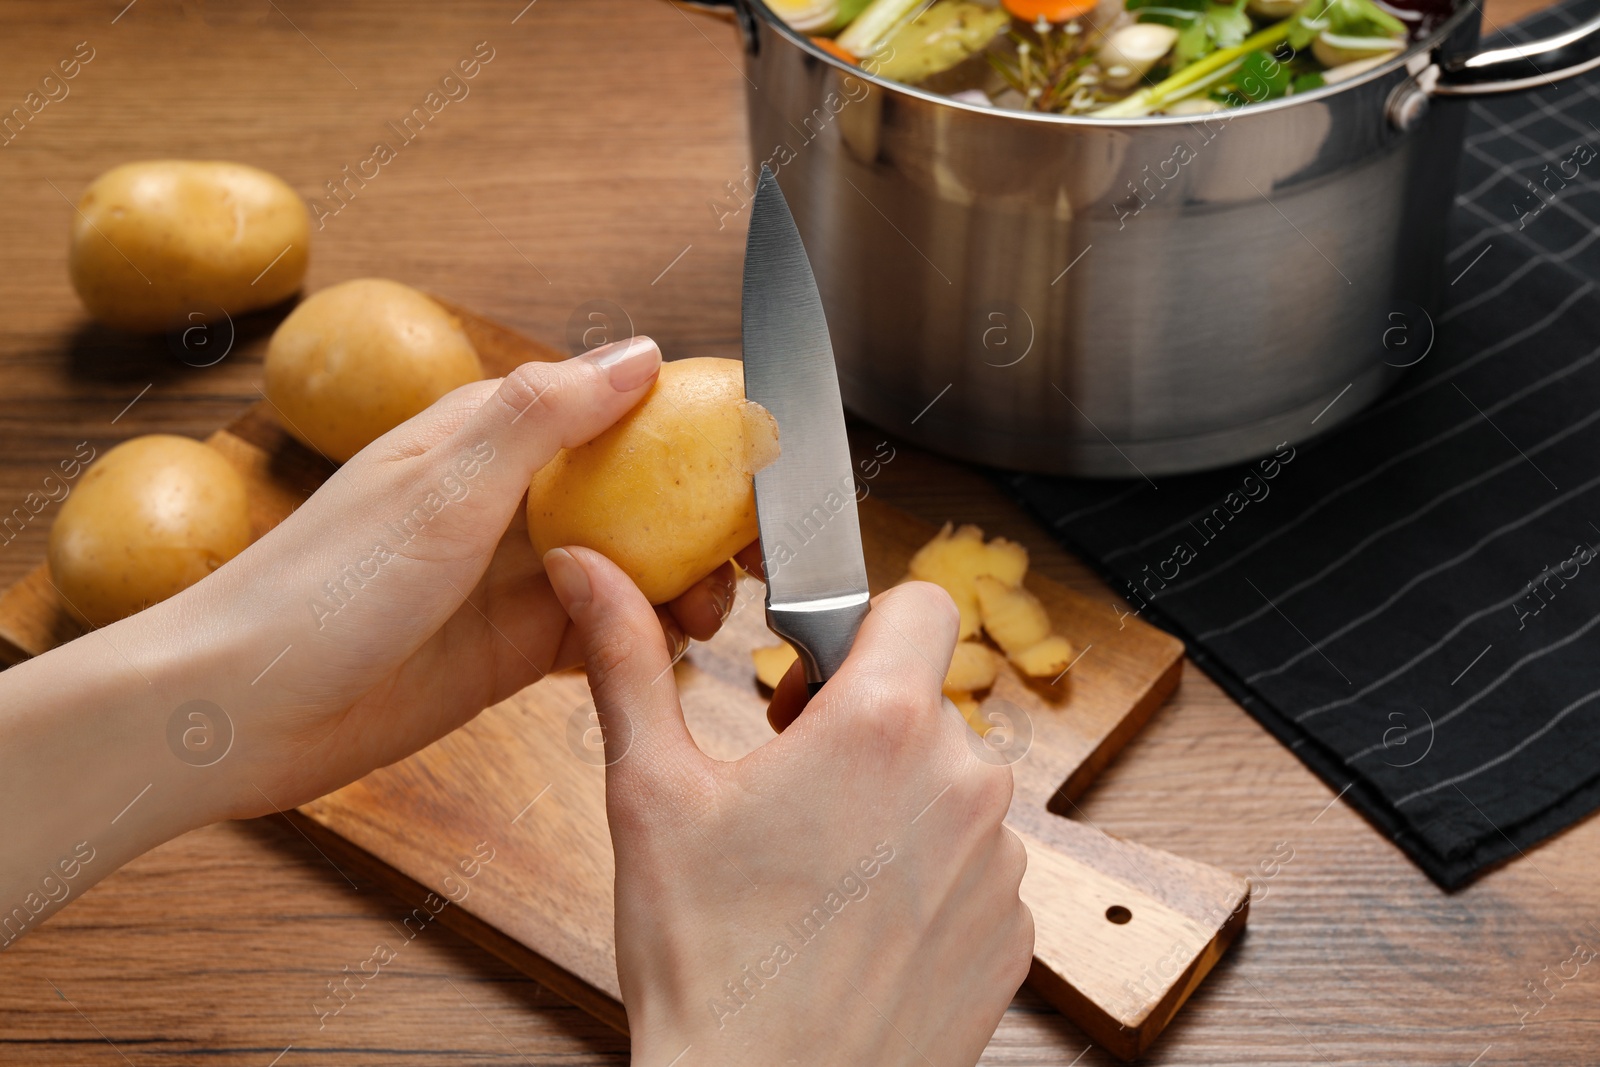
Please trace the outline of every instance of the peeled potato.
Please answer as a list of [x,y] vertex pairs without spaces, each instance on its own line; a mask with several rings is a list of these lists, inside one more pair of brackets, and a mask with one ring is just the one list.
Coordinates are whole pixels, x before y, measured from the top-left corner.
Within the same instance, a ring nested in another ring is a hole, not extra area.
[[532,477],[526,514],[531,540],[541,556],[555,547],[582,546],[600,552],[626,572],[653,605],[671,601],[758,536],[752,476],[778,455],[777,426],[769,412],[744,398],[742,365],[736,360],[702,357],[663,363],[658,379],[645,399],[613,426],[586,444],[564,450]]
[[1066,670],[1077,656],[1077,650],[1066,638],[1053,634],[1038,642],[1009,656],[1012,663],[1027,676],[1040,678],[1053,678]]
[[157,160],[123,164],[97,177],[80,197],[72,225],[69,265],[72,282],[89,313],[108,325],[136,331],[157,331],[195,324],[275,304],[299,289],[307,267],[310,239],[309,216],[302,198],[281,179],[265,171],[238,163],[177,160]]
[[975,641],[963,641],[956,643],[950,665],[943,683],[945,691],[970,691],[986,689],[993,685],[998,671],[998,656],[987,646]]
[[387,279],[357,279],[324,289],[305,300],[279,325],[270,342],[264,366],[265,394],[285,430],[335,462],[344,462],[381,435],[419,413],[453,389],[485,377],[478,355],[455,317],[419,291]]
[[252,536],[244,480],[218,452],[192,439],[168,435],[151,435],[130,440],[112,449],[91,466],[63,504],[50,532],[48,554],[51,577],[70,611],[91,626],[106,625],[171,596],[203,578],[247,547]]
[[769,689],[775,689],[791,666],[798,658],[798,654],[792,646],[785,642],[778,645],[753,649],[751,653],[758,681]]
[[974,583],[985,632],[1011,657],[1040,642],[1050,635],[1050,621],[1042,603],[1030,592],[1020,587],[1011,587],[992,577],[980,576]]

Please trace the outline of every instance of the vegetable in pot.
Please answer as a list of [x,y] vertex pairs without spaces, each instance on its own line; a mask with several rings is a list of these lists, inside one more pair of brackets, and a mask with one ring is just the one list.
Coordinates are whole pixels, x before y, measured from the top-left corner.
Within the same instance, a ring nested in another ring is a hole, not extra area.
[[[814,36],[817,46],[889,79],[920,85],[962,101],[1009,109],[1124,119],[1157,113],[1192,114],[1262,102],[1339,83],[1399,54],[1409,41],[1408,20],[1419,35],[1438,23],[1441,0],[936,0],[873,0],[834,38]],[[858,0],[781,0],[801,29],[825,26],[833,13]],[[980,54],[988,63],[966,61]]]
[[[1294,17],[1267,26],[1233,47],[1219,49],[1171,74],[1160,83],[1146,87],[1117,102],[1092,112],[1097,116],[1111,118],[1135,117],[1162,110],[1165,106],[1191,94],[1193,86],[1237,61],[1250,62],[1254,81],[1239,86],[1244,92],[1224,95],[1224,100],[1236,106],[1281,96],[1293,81],[1281,86],[1277,75],[1263,81],[1263,73],[1300,57],[1318,36],[1326,32],[1368,39],[1388,36],[1396,49],[1403,47],[1405,27],[1397,18],[1378,7],[1374,0],[1306,0]],[[1255,52],[1263,58],[1247,60]]]
[[1006,13],[969,0],[940,0],[899,28],[871,55],[873,74],[914,85],[933,75],[950,69],[984,49],[1010,23]]
[[824,33],[838,31],[851,23],[867,5],[868,0],[768,0],[768,6],[791,27],[806,33]]
[[1388,37],[1353,37],[1324,31],[1312,41],[1312,52],[1318,61],[1331,68],[1362,60],[1390,55],[1403,47],[1403,41]]
[[1240,44],[1252,31],[1253,25],[1240,4],[1223,4],[1211,3],[1203,14],[1181,33],[1174,58],[1175,67],[1185,66],[1220,48],[1229,48]]
[[905,20],[926,4],[926,0],[872,0],[837,38],[840,47],[855,56],[867,56],[873,54],[881,43]]
[[1104,72],[1104,83],[1118,89],[1128,89],[1142,81],[1151,69],[1172,50],[1181,35],[1175,28],[1157,23],[1136,23],[1119,30],[1110,36],[1099,51],[1098,61]]
[[1042,20],[1048,23],[1064,23],[1093,11],[1097,5],[1096,0],[1002,0],[1004,9],[1016,18],[1032,23]]

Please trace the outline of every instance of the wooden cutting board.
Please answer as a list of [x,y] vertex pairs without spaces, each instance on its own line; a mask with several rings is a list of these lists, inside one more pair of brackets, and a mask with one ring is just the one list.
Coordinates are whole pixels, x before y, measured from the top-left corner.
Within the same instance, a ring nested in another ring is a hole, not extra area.
[[[1008,824],[1028,846],[1029,865],[1022,889],[1038,930],[1030,984],[1098,1043],[1122,1059],[1134,1058],[1156,1037],[1244,926],[1250,889],[1243,877],[1107,835],[1060,815],[1170,694],[1181,672],[1182,643],[1130,617],[1123,618],[1047,579],[1032,575],[1027,583],[1047,606],[1055,627],[1086,651],[1057,685],[1029,684],[1006,667],[984,708],[1006,715],[1011,733],[1000,751],[972,737],[984,755],[1012,763],[1016,786]],[[583,674],[569,670],[531,686],[420,753],[301,808],[294,820],[341,866],[354,866],[449,925],[611,1025],[626,1030],[615,971],[613,858],[604,809],[604,767]],[[690,731],[712,757],[735,760],[771,737],[748,652],[775,641],[764,623],[761,585],[746,577],[730,619],[713,642],[695,645],[674,669]],[[247,478],[257,537],[288,515],[331,472],[328,464],[287,437],[261,403],[209,439]],[[10,662],[37,655],[82,633],[59,603],[45,564],[0,596],[0,659]],[[880,591],[903,576],[910,556],[935,529],[870,497],[860,506],[870,585]],[[491,373],[501,374],[523,361],[560,359],[563,355],[453,305]]]

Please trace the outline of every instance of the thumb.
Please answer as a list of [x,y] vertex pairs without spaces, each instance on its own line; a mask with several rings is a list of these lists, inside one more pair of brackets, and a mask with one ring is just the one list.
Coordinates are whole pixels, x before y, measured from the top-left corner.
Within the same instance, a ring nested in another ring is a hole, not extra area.
[[553,549],[544,556],[544,567],[554,593],[572,621],[605,740],[609,805],[621,797],[636,797],[658,787],[662,778],[675,768],[686,770],[704,758],[687,730],[678,698],[671,657],[658,615],[634,583],[618,567],[598,552],[579,547]]
[[460,449],[473,451],[483,462],[491,498],[520,498],[534,473],[549,462],[559,450],[583,444],[611,426],[642,399],[654,383],[661,363],[660,349],[651,338],[640,336],[600,347],[559,363],[524,363],[509,374],[451,436]]

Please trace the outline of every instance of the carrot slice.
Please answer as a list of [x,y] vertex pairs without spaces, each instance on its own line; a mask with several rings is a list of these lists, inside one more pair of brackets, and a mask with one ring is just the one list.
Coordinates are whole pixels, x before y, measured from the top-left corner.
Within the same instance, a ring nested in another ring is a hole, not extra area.
[[855,65],[859,62],[857,57],[838,44],[834,39],[817,36],[809,37],[812,43],[821,49],[849,64]]
[[1096,0],[1002,0],[1002,7],[1016,18],[1032,22],[1042,17],[1046,22],[1063,23],[1088,13],[1097,6]]

